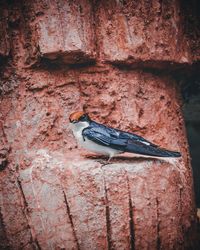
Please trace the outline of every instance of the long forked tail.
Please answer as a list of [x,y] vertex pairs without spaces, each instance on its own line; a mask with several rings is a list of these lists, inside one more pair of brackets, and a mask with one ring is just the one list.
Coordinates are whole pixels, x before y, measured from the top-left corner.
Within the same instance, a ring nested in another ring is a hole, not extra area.
[[129,142],[127,145],[126,150],[128,152],[144,155],[150,156],[161,157],[181,157],[181,154],[178,152],[168,150],[154,146],[148,145],[142,143],[138,143],[134,142],[134,143]]

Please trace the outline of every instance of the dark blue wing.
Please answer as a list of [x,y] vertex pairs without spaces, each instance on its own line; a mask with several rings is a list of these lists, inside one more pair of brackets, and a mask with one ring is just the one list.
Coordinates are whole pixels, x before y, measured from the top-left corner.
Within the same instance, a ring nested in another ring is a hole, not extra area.
[[83,137],[85,137],[90,140],[100,145],[110,147],[124,152],[128,152],[145,155],[163,157],[180,157],[180,153],[162,149],[141,137],[134,134],[115,129],[99,124],[95,122],[91,122],[90,126],[89,127],[84,129],[82,133]]
[[105,133],[109,136],[116,138],[116,137],[120,139],[131,139],[135,141],[137,141],[143,143],[147,145],[150,145],[154,147],[158,147],[158,146],[147,140],[142,137],[132,133],[126,132],[122,130],[111,128],[101,124],[92,121],[90,127],[97,129],[101,133]]
[[82,135],[88,139],[100,145],[109,147],[123,151],[125,150],[127,143],[127,139],[125,138],[119,138],[119,134],[118,133],[114,131],[110,131],[104,128],[94,126],[96,127],[89,127],[83,130]]

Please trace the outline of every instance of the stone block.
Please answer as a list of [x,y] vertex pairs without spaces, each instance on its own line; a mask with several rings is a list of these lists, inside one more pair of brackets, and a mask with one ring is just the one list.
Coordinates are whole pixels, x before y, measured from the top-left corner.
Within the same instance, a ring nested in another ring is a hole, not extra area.
[[183,28],[178,1],[174,0],[172,2],[166,1],[117,1],[111,0],[113,1],[99,1],[96,14],[97,30],[97,40],[100,45],[100,55],[102,59],[114,63],[144,65],[150,67],[157,67],[161,68],[173,64],[187,64],[191,62],[191,59],[189,54],[188,45],[183,33]]
[[46,2],[47,8],[43,10],[44,14],[39,17],[36,21],[38,30],[38,43],[39,49],[41,56],[50,60],[60,59],[63,62],[68,64],[81,63],[89,61],[94,60],[95,57],[94,46],[95,45],[94,38],[93,19],[92,8],[89,1],[58,1],[52,0],[47,3]]
[[[183,244],[184,229],[188,227],[187,223],[182,221],[183,213],[182,208],[189,200],[180,197],[180,191],[186,183],[177,166],[182,165],[181,161],[170,162],[152,159],[144,160],[140,158],[124,157],[118,157],[109,164],[103,165],[93,159],[80,156],[78,152],[71,154],[66,157],[60,152],[51,152],[45,149],[30,152],[23,158],[31,164],[23,169],[23,160],[20,164],[22,168],[19,172],[18,182],[24,202],[27,208],[26,214],[28,219],[28,223],[34,233],[34,238],[41,249],[57,248],[74,249],[118,249],[141,248],[145,249],[149,248],[154,249],[167,246],[169,250],[177,248]],[[14,210],[9,210],[11,203],[5,199],[3,206],[3,216],[7,215],[6,220],[13,214]],[[19,211],[15,216],[15,221],[21,220]]]

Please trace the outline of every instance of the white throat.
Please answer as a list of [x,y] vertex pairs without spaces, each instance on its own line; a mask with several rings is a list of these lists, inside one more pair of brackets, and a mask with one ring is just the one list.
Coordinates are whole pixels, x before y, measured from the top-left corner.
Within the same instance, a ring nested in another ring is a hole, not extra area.
[[82,133],[83,129],[88,127],[89,125],[89,123],[85,121],[83,122],[74,123],[70,124],[72,130],[75,137],[77,138],[77,134],[79,135],[80,133],[82,137]]
[[93,142],[93,141],[86,138],[83,139],[82,131],[89,126],[89,123],[87,122],[77,122],[79,123],[70,124],[71,128],[76,139],[79,145],[84,148],[90,151],[101,154],[106,155],[110,155],[108,156],[113,157],[115,154],[122,153],[118,150],[117,150],[104,146],[99,145]]

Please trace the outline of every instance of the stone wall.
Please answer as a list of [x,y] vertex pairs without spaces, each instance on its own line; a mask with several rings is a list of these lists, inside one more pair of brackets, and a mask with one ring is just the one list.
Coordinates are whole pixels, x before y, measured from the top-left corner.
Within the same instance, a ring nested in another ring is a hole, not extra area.
[[[1,249],[180,249],[195,246],[196,215],[189,153],[181,107],[180,89],[174,75],[178,71],[180,75],[198,61],[198,39],[192,40],[199,34],[196,30],[190,35],[184,25],[188,22],[186,14],[187,4],[181,4],[177,1],[122,1],[44,1],[1,1],[0,40],[0,63],[1,69],[0,82],[1,141],[0,156],[0,188],[1,192],[0,207],[1,236],[0,241]],[[78,148],[69,128],[68,118],[70,113],[83,108],[93,119],[111,126],[139,134],[163,147],[181,152],[182,158],[173,162],[153,159],[134,158],[129,155],[114,159],[110,164],[102,165],[96,157],[83,155],[84,151]]]

